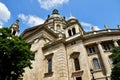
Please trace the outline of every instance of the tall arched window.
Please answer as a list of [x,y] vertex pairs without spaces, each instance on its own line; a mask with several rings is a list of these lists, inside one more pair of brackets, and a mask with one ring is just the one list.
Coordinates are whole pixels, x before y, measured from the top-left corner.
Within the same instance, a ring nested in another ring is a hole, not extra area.
[[76,33],[76,32],[75,28],[72,28],[73,35],[77,34]]
[[100,66],[97,58],[95,58],[93,59],[94,69],[100,69]]
[[71,30],[68,30],[69,37],[70,36],[72,36]]

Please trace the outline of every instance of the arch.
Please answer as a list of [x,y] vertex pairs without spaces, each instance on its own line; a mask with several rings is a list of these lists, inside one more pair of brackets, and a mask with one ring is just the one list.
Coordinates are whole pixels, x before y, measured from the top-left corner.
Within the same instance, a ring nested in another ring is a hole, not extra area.
[[97,58],[95,58],[93,59],[94,69],[98,70],[96,69],[100,69],[100,65]]
[[77,34],[76,33],[76,31],[74,27],[72,29],[73,35]]
[[71,30],[69,28],[68,32],[69,36],[72,36]]
[[13,32],[13,35],[17,34],[16,33],[15,29]]
[[58,23],[56,26],[57,30],[60,30],[61,28],[61,27]]

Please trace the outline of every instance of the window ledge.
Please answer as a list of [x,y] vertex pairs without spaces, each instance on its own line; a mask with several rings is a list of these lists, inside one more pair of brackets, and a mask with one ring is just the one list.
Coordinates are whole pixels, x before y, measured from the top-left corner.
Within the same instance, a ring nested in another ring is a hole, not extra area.
[[16,80],[23,80],[23,78],[19,78]]
[[81,77],[82,76],[84,71],[82,70],[78,70],[73,72],[72,73],[72,77]]
[[88,56],[95,55],[98,53],[88,53]]
[[112,50],[104,50],[105,53],[110,52],[112,52]]
[[93,71],[94,73],[99,72],[103,71],[101,70],[103,69],[98,69]]
[[49,73],[44,73],[44,77],[49,77],[53,75],[53,72],[47,72]]

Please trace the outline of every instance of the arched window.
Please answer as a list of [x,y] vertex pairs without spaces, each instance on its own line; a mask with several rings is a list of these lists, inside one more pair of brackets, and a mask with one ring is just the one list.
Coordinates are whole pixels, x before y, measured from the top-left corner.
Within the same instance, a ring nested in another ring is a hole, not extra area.
[[93,59],[94,69],[100,69],[100,65],[99,64],[98,59],[95,58]]
[[70,36],[72,36],[71,30],[68,30],[69,37]]
[[78,58],[74,58],[75,70],[80,70],[79,58],[78,60]]
[[76,32],[75,28],[72,28],[73,35],[77,34],[76,33]]
[[56,27],[57,27],[57,30],[60,30],[61,28],[61,27],[58,23]]
[[13,35],[17,34],[16,33],[16,31],[13,31]]

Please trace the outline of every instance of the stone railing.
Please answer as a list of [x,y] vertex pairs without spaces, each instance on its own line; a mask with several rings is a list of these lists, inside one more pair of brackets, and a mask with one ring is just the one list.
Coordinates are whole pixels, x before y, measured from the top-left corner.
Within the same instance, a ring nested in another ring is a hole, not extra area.
[[105,30],[101,30],[88,32],[83,36],[90,36],[94,34],[94,35],[97,34],[105,33],[114,32],[120,32],[120,29],[103,29]]

